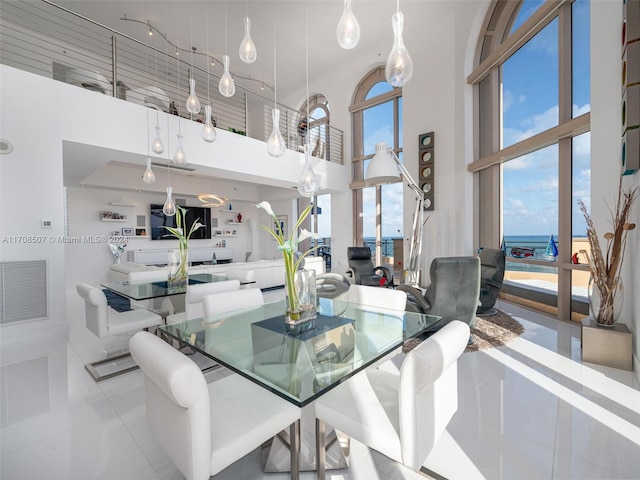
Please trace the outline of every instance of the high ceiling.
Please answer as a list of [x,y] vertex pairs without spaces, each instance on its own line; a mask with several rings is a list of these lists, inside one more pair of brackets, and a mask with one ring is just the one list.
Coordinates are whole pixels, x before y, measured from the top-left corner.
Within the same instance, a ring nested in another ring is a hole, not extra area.
[[[226,52],[231,58],[231,69],[237,85],[257,91],[265,84],[263,95],[271,97],[274,80],[274,40],[277,72],[277,93],[280,100],[293,95],[296,103],[306,83],[307,57],[310,82],[330,75],[338,68],[364,56],[370,57],[372,65],[385,60],[393,43],[391,18],[396,9],[396,2],[376,0],[353,0],[352,8],[361,28],[360,43],[352,50],[344,50],[337,45],[336,28],[343,11],[343,0],[246,1],[242,0],[214,1],[175,0],[171,1],[134,1],[108,0],[58,1],[52,2],[167,53],[173,53],[175,44],[181,49],[183,60],[218,75],[222,75],[222,65],[217,61],[212,68],[207,61],[207,55],[220,60]],[[65,150],[65,184],[76,185],[84,178],[80,171],[88,175],[87,166],[79,171],[78,166],[90,156],[106,168],[113,153],[94,149],[91,153],[68,146]],[[251,17],[251,36],[259,53],[254,64],[244,64],[239,60],[238,49],[244,35],[243,16]],[[422,10],[438,4],[432,1],[413,1],[405,5],[405,9]],[[145,158],[124,157],[120,160],[142,166]],[[197,171],[186,175],[215,176],[215,172]],[[191,46],[204,55],[190,55]],[[290,187],[282,190],[292,197],[295,193]],[[236,183],[240,180],[228,178]],[[150,27],[154,35],[149,35]]]
[[[247,81],[237,78],[237,83],[251,89],[260,88],[262,82],[274,86],[274,31],[275,35],[278,97],[283,98],[304,86],[306,77],[306,50],[308,38],[308,62],[309,76],[316,79],[328,75],[335,69],[366,53],[379,61],[385,59],[391,48],[393,41],[391,18],[396,8],[396,1],[354,1],[352,7],[361,27],[361,40],[354,50],[342,50],[336,42],[336,29],[343,7],[343,0],[246,1],[242,0],[214,1],[158,1],[84,0],[80,1],[57,1],[56,3],[134,38],[170,52],[174,49],[159,35],[149,36],[148,22],[172,43],[185,50],[185,59],[190,57],[188,52],[192,46],[199,52],[220,59],[227,52],[231,58],[231,69],[234,74],[257,80]],[[244,35],[243,16],[251,17],[251,36],[259,53],[254,64],[244,64],[239,60],[238,49]],[[195,55],[192,63],[206,70],[206,57]],[[217,61],[212,73],[222,74],[222,66]],[[436,2],[422,1],[425,6]],[[413,8],[419,2],[413,1]]]

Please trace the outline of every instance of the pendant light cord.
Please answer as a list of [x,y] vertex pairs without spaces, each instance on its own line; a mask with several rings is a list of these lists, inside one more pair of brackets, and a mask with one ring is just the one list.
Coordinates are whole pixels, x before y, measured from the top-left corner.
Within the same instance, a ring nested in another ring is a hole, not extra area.
[[[180,101],[181,103],[180,95],[181,91],[180,86],[180,59],[178,54],[176,55],[177,61],[177,79],[178,97],[178,101],[176,105],[177,112],[178,118],[178,136],[182,135],[181,134],[180,109]],[[179,13],[180,11],[178,1],[180,0],[176,0],[176,10],[177,8],[176,17],[176,44],[179,45]]]
[[274,89],[274,108],[277,108],[277,57],[276,48],[277,30],[276,1],[274,0],[273,5],[274,30]]
[[225,20],[224,24],[225,34],[225,56],[228,52],[227,51],[227,0],[225,0],[224,7],[225,5]]
[[[211,106],[210,95],[210,71],[209,67],[211,62],[207,60],[207,87],[208,105]],[[206,28],[206,36],[207,56],[209,52],[209,30],[210,29]],[[206,24],[210,23],[209,22],[209,2],[206,2]],[[205,123],[207,120],[205,118]]]
[[305,0],[305,29],[306,33],[305,50],[305,58],[306,80],[306,100],[307,122],[307,128],[305,142],[309,145],[310,116],[309,111],[309,73],[308,69],[309,45],[308,18],[308,0]]

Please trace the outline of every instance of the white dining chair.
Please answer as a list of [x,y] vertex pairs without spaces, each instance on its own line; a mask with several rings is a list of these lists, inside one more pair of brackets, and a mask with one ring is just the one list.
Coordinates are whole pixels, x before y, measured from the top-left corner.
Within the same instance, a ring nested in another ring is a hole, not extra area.
[[292,446],[290,450],[291,478],[299,479],[299,441],[301,409],[265,389],[234,373],[208,384],[203,374],[194,362],[158,338],[146,332],[140,332],[130,339],[131,354],[145,375],[146,418],[150,429],[164,450],[187,480],[206,480],[249,453],[286,428],[291,428]]
[[204,312],[202,300],[204,296],[213,293],[226,292],[240,289],[240,281],[236,279],[223,281],[189,285],[187,289],[185,301],[185,312],[176,313],[168,316],[166,320],[167,325],[187,320],[190,320],[204,316]]
[[384,288],[354,284],[349,287],[347,298],[348,302],[370,307],[400,311],[404,311],[406,306],[406,300],[407,296],[406,292],[389,288]]
[[399,375],[373,368],[369,368],[336,387],[317,399],[314,404],[316,420],[316,442],[318,465],[318,478],[324,480],[325,450],[325,423],[394,460],[416,471],[420,469],[458,407],[457,372],[457,361],[467,345],[470,329],[466,323],[454,320],[408,353]]
[[[363,335],[356,336],[355,357],[356,361],[369,356],[371,352],[377,352],[388,347],[391,338],[401,338],[404,327],[404,313],[406,305],[406,292],[389,288],[352,284],[347,293],[347,300],[354,316],[362,317],[359,328]],[[375,362],[374,366],[380,365],[401,353],[403,347],[399,346]],[[360,308],[354,309],[354,304]]]
[[[102,289],[93,286],[85,283],[79,283],[76,288],[77,292],[83,299],[85,303],[85,319],[86,327],[99,338],[113,336],[160,325],[163,321],[160,316],[149,311],[141,309],[135,309],[123,312],[118,312],[108,307],[107,299]],[[127,352],[98,361],[86,364],[85,367],[92,376],[96,382],[136,369],[134,366],[101,375],[98,369],[101,365],[112,363],[129,356]]]
[[256,288],[242,289],[233,291],[213,293],[204,296],[202,300],[204,312],[205,316],[210,316],[218,314],[230,312],[236,310],[250,309],[259,307],[264,304],[264,299],[261,290]]
[[229,268],[226,273],[226,278],[230,280],[238,280],[241,284],[241,288],[255,288],[255,283],[249,283],[254,281],[255,274],[254,270],[250,270],[243,268]]

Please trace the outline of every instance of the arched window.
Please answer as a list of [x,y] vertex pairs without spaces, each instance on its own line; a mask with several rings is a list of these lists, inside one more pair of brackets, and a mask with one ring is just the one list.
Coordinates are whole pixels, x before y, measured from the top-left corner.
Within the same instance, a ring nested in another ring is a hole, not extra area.
[[302,118],[306,118],[308,110],[310,117],[308,122],[309,134],[308,144],[311,145],[313,156],[327,160],[330,160],[330,115],[328,102],[324,95],[318,94],[311,97],[301,108],[299,112]]
[[352,168],[353,181],[351,185],[354,195],[354,245],[365,245],[370,247],[378,265],[394,265],[401,268],[403,258],[394,259],[394,242],[398,255],[402,257],[403,219],[403,190],[401,182],[376,186],[370,185],[363,179],[366,168],[375,151],[375,144],[383,140],[402,160],[402,134],[401,130],[402,106],[402,89],[393,87],[386,82],[383,65],[365,76],[357,88],[350,109],[352,115],[353,135],[353,145]]
[[[476,158],[470,167],[477,177],[478,247],[505,247],[507,254],[507,270],[504,291],[524,299],[528,304],[557,314],[562,319],[579,319],[581,313],[586,313],[586,293],[588,277],[585,266],[572,263],[573,254],[586,245],[581,240],[586,234],[586,226],[577,205],[578,197],[589,206],[590,177],[589,0],[578,0],[563,2],[534,0],[514,1],[494,1],[487,15],[477,48],[476,67],[467,80],[473,84],[476,98]],[[534,248],[533,255],[522,257],[522,251],[516,247]],[[553,256],[551,235],[560,254]]]

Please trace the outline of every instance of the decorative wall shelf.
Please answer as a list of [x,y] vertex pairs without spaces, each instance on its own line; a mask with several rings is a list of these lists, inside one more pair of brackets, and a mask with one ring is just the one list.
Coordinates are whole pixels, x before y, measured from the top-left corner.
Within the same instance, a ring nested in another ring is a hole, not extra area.
[[237,214],[242,212],[235,210],[221,209],[220,212],[225,213],[233,213]]
[[240,235],[236,234],[235,235],[233,234],[223,234],[219,235],[213,235],[216,237],[237,237]]
[[129,220],[125,219],[119,219],[105,218],[101,218],[101,221],[104,222],[126,222]]
[[134,207],[138,205],[135,204],[122,202],[109,202],[109,205],[114,206],[130,207]]
[[236,222],[230,221],[225,224],[229,225],[243,225],[243,222]]

